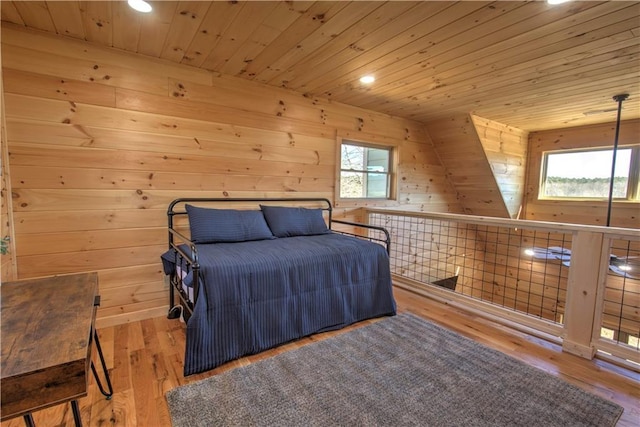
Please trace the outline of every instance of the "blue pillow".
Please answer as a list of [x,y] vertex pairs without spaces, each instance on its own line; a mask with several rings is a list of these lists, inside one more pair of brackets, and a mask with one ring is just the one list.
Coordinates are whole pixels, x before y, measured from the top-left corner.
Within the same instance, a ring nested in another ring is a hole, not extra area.
[[261,209],[272,233],[277,237],[287,237],[311,235],[325,234],[330,232],[325,222],[321,209],[311,209],[291,207],[286,207],[270,206],[260,205]]
[[243,210],[221,209],[201,208],[186,204],[186,210],[188,215],[192,241],[198,243],[209,243],[238,242],[269,239],[273,239],[274,237],[269,228],[261,211],[257,210]]

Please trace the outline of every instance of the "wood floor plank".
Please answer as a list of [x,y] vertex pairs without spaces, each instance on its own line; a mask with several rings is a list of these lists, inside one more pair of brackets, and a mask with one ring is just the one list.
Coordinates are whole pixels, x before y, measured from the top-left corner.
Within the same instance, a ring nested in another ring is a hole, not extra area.
[[[368,320],[341,330],[316,335],[258,354],[239,359],[205,373],[184,377],[182,373],[186,326],[178,320],[170,320],[161,317],[100,329],[100,338],[115,391],[112,400],[105,400],[92,377],[88,396],[79,401],[85,427],[171,426],[170,417],[164,394],[169,390],[180,385],[190,383],[294,349],[377,321]],[[618,403],[625,408],[617,427],[637,426],[640,418],[640,374],[600,360],[589,361],[567,353],[562,353],[561,346],[496,323],[460,309],[396,288],[394,290],[399,312],[410,312],[446,327],[462,335],[514,357],[588,391]],[[57,427],[74,426],[70,406],[65,404],[34,413],[34,419],[38,427]],[[0,427],[18,427],[24,425],[21,418],[1,422]]]

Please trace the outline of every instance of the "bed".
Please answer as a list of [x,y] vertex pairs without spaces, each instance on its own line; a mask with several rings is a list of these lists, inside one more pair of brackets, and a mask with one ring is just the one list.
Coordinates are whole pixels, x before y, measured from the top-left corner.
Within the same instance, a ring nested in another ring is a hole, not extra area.
[[332,204],[326,199],[190,199],[173,200],[168,210],[169,250],[162,255],[164,270],[170,280],[170,318],[182,316],[188,325],[184,365],[184,376],[209,370],[234,359],[259,352],[302,337],[329,330],[337,329],[365,319],[396,314],[396,307],[392,292],[388,251],[390,234],[383,228],[332,219]]

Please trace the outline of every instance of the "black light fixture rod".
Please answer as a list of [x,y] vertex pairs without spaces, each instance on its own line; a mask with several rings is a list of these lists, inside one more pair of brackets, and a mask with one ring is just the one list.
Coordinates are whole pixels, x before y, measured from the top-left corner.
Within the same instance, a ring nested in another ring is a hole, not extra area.
[[614,185],[616,162],[621,117],[622,103],[625,100],[630,96],[627,94],[614,95],[613,100],[618,102],[617,115],[615,134],[612,161],[612,167],[611,172],[609,193],[608,200],[608,205],[606,225],[608,227],[610,226],[612,205]]

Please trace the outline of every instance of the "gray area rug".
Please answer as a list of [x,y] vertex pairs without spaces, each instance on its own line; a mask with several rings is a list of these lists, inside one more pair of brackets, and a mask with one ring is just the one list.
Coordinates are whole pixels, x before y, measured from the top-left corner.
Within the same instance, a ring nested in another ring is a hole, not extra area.
[[621,407],[503,354],[410,314],[402,314],[239,368],[168,391],[166,395],[174,427],[217,426],[614,426],[622,413]]

